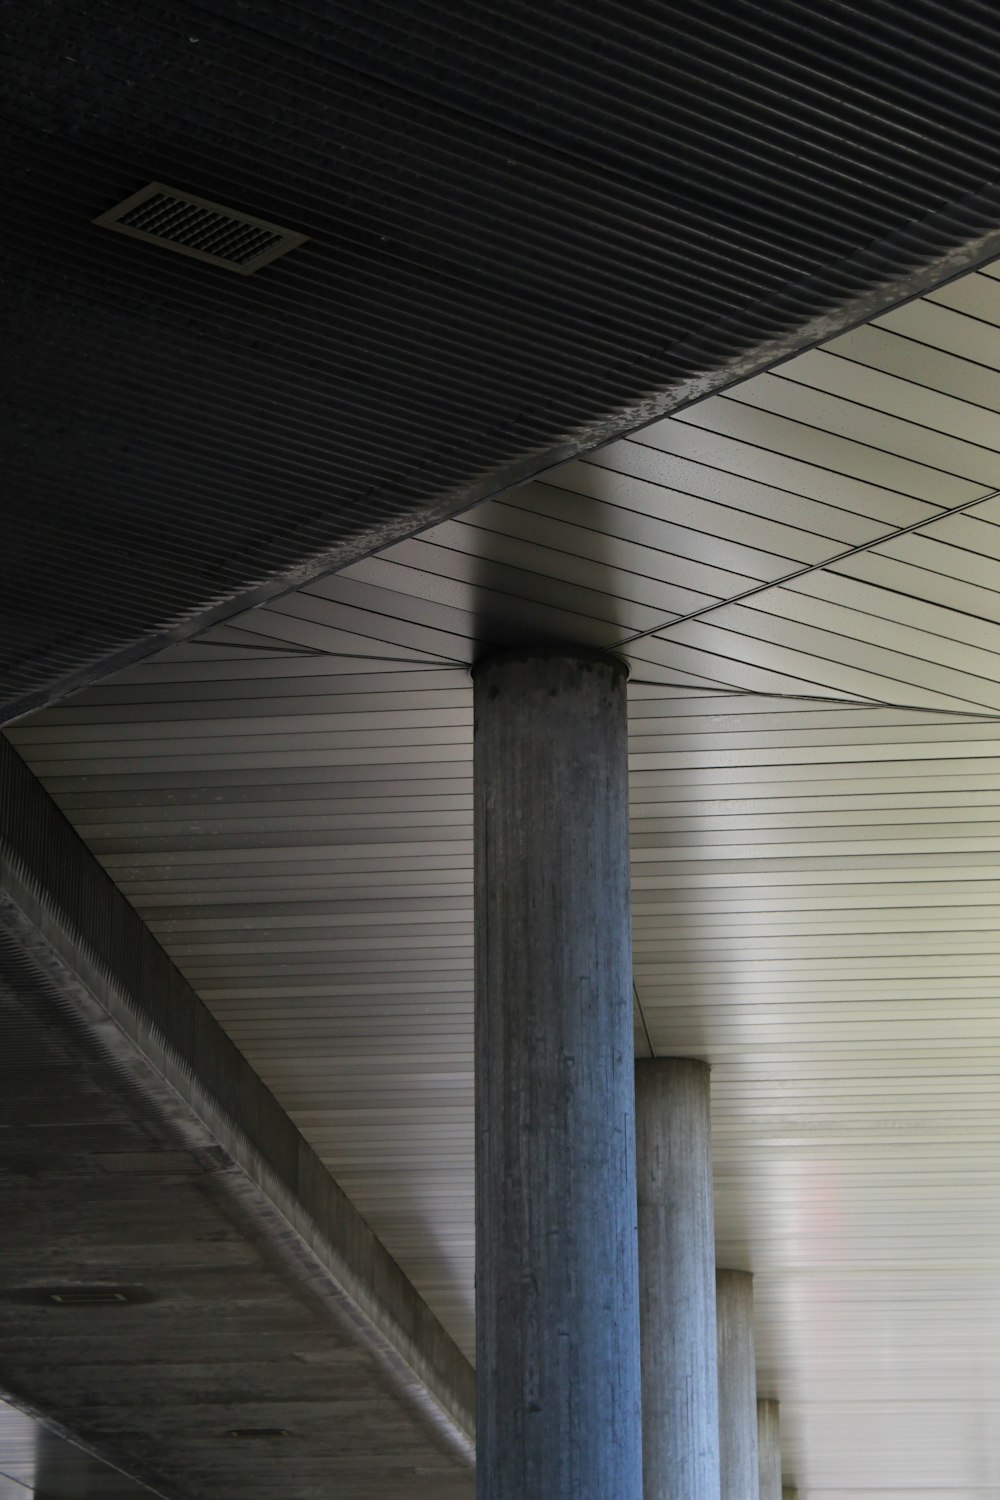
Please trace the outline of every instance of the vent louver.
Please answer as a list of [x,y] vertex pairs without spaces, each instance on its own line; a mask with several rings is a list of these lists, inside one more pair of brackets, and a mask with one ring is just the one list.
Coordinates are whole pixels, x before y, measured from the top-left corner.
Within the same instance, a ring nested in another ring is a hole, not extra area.
[[306,241],[306,236],[154,182],[95,219],[93,223],[246,275],[252,273]]

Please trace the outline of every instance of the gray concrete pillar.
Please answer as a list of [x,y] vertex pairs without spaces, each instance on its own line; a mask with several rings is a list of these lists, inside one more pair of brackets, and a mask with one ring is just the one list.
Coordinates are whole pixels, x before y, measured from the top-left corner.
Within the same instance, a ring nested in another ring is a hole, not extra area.
[[626,668],[614,658],[586,650],[541,648],[500,652],[475,668],[477,1265],[477,1494],[480,1500],[642,1500],[631,956],[627,817]]
[[779,1419],[779,1404],[776,1400],[758,1398],[757,1405],[758,1463],[760,1500],[782,1500],[782,1468]]
[[671,1058],[639,1061],[636,1065],[636,1106],[644,1483],[644,1500],[720,1500],[714,1223],[710,1129],[710,1070],[705,1062]]
[[755,1357],[754,1349],[752,1275],[741,1271],[719,1270],[717,1276],[718,1372],[721,1500],[758,1500],[759,1491]]

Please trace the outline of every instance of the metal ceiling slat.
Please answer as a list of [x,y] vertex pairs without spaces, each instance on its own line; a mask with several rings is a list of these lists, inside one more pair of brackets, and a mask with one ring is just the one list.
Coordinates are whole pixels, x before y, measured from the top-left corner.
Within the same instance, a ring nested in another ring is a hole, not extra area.
[[791,618],[801,618],[803,611],[822,629],[869,640],[872,660],[877,665],[885,653],[894,661],[901,655],[911,655],[924,664],[944,665],[962,673],[966,681],[981,675],[988,683],[1000,674],[1000,627],[962,611],[945,608],[847,578],[817,572],[784,589],[773,591],[752,606],[783,614],[787,607]]
[[705,654],[712,667],[717,653],[729,676],[741,685],[753,685],[746,667],[755,665],[767,671],[800,671],[799,682],[881,701],[918,701],[926,706],[992,712],[1000,711],[1000,690],[994,678],[925,664],[917,655],[871,644],[868,638],[809,624],[813,603],[790,591],[777,590],[746,605],[730,605],[706,620],[678,624],[666,639]]
[[[909,388],[914,386],[950,397],[956,402],[986,411],[1000,410],[1000,378],[997,370],[987,368],[972,359],[931,346],[877,324],[866,324],[824,347],[827,358],[837,358],[862,371],[879,372],[902,380]],[[788,371],[791,378],[799,378],[803,372]]]
[[[802,518],[782,519],[772,491],[763,496],[752,486],[742,485],[738,503],[722,505],[711,495],[684,490],[679,465],[672,466],[672,485],[656,483],[611,471],[592,462],[574,465],[574,473],[583,483],[567,496],[567,486],[543,483],[525,487],[515,495],[521,508],[617,534],[626,511],[625,524],[641,537],[644,522],[680,522],[686,530],[714,538],[727,535],[738,521],[741,545],[754,548],[769,566],[771,558],[819,563],[832,553],[830,530],[849,533],[851,540],[867,539],[877,531],[824,506],[818,515],[808,501],[799,501]],[[760,559],[733,556],[729,564],[746,576],[771,576],[760,568]],[[702,469],[702,490],[715,489],[716,470],[707,477]],[[814,526],[827,522],[827,534],[818,535]],[[785,497],[785,509],[791,509],[791,497]]]
[[[993,487],[991,478],[970,478],[942,467],[934,468],[899,451],[890,438],[883,449],[850,436],[849,412],[815,398],[816,426],[749,403],[748,389],[757,382],[746,383],[737,399],[737,392],[697,405],[676,418],[683,425],[690,425],[823,468],[942,508],[965,503]],[[788,406],[793,385],[786,381],[776,383]]]
[[[970,618],[970,631],[980,621],[991,622],[1000,621],[1000,572],[986,574],[997,587],[982,587],[967,577],[948,576],[929,566],[920,566],[911,559],[914,555],[931,565],[943,555],[926,548],[908,548],[911,560],[905,562],[902,556],[893,556],[889,547],[879,551],[863,554],[830,568],[827,575],[855,579],[909,599],[945,610],[957,610]],[[953,565],[957,574],[962,565]]]
[[[670,485],[671,464],[678,457],[711,469],[724,471],[742,481],[749,491],[756,482],[880,523],[888,531],[937,513],[938,505],[873,481],[812,462],[810,451],[804,459],[755,440],[761,425],[759,417],[749,421],[737,403],[729,403],[728,425],[741,425],[749,430],[746,438],[690,422],[673,421],[648,426],[632,439],[611,445],[590,456],[590,463],[615,467],[620,461],[625,470]],[[786,433],[794,429],[785,423]]]
[[[934,402],[921,400],[921,391],[885,389],[892,384],[856,367],[844,378],[845,391],[828,390],[827,385],[777,374],[749,381],[717,400],[738,403],[807,428],[807,435],[818,428],[824,437],[829,431],[871,453],[873,464],[881,464],[881,455],[888,453],[928,471],[926,498],[935,503],[954,503],[953,479],[990,490],[1000,484],[1000,468],[995,450],[981,440],[988,436],[982,413],[957,411],[947,397],[939,394]],[[944,487],[937,490],[935,476],[943,476]],[[956,435],[954,427],[965,429]]]
[[[951,545],[971,554],[972,559],[979,557],[994,561],[1000,559],[1000,506],[995,498],[990,498],[967,514],[943,517],[939,522],[935,522],[929,533]],[[961,559],[963,568],[972,567],[972,560]]]
[[[88,718],[93,711],[106,711],[110,718],[116,711],[135,714],[140,704],[146,706],[151,715],[175,716],[181,703],[195,713],[202,711],[195,706],[203,699],[213,706],[222,701],[233,703],[232,712],[240,712],[240,703],[299,697],[305,702],[319,700],[334,692],[345,699],[345,712],[351,711],[352,699],[385,696],[415,694],[461,689],[465,675],[462,669],[421,664],[412,666],[365,662],[354,663],[333,658],[283,656],[277,667],[273,660],[252,676],[236,672],[239,662],[231,662],[232,672],[226,680],[157,681],[150,663],[149,680],[129,686],[124,673],[113,679],[114,685],[90,689],[82,713]],[[73,722],[82,710],[75,700],[46,711],[46,723]]]
[[[169,754],[137,757],[126,753],[102,758],[98,752],[94,758],[100,768],[99,777],[164,774],[170,778],[170,785],[184,785],[182,778],[205,778],[205,773],[254,772],[323,770],[328,774],[335,768],[350,768],[359,780],[372,779],[379,769],[391,765],[425,762],[427,776],[440,771],[440,753],[443,747],[454,744],[443,731],[444,738],[412,755],[407,748],[392,744],[368,749],[363,761],[356,750],[317,749],[299,748],[293,752],[278,750],[248,752],[235,742],[231,753],[188,754],[184,758],[184,770],[177,770],[177,758]],[[45,762],[48,774],[54,777],[72,776],[77,785],[84,779],[80,761],[72,759],[61,760],[40,755],[38,763]]]
[[[544,589],[547,550],[509,546],[502,538],[483,556],[478,555],[474,545],[466,547],[463,533],[439,537],[436,530],[394,552],[392,559],[402,565],[398,581],[405,586],[406,576],[422,563],[425,569],[423,590],[437,590],[441,579],[447,585],[457,583],[468,592],[470,609],[481,616],[491,644],[503,644],[520,632],[556,639],[568,637],[587,640],[596,646],[607,645],[623,632],[625,619],[656,618],[627,600],[619,602],[606,589],[600,593],[574,584],[559,588],[560,558],[553,557],[556,579],[551,588]],[[584,570],[568,558],[565,572],[579,576]],[[470,646],[466,656],[471,660],[476,651]]]
[[714,596],[682,590],[668,581],[615,566],[608,556],[591,557],[560,552],[508,535],[491,537],[488,557],[471,554],[459,547],[434,546],[428,533],[385,557],[371,558],[340,575],[377,582],[400,596],[402,609],[407,597],[447,600],[487,622],[492,632],[510,631],[510,614],[516,610],[518,620],[544,629],[571,628],[588,617],[601,622],[612,621],[621,629],[647,629],[654,621],[710,601]]
[[[334,744],[367,743],[366,735],[373,735],[372,743],[379,743],[379,736],[390,731],[402,734],[432,732],[443,728],[471,730],[471,713],[467,702],[453,707],[443,707],[438,699],[422,708],[358,711],[346,716],[331,708],[331,698],[316,703],[314,713],[294,713],[294,705],[283,704],[281,713],[218,717],[218,704],[214,705],[217,717],[200,716],[189,718],[148,719],[114,722],[114,745],[130,744],[138,748],[145,739],[168,745],[172,739],[187,744],[203,739],[218,743],[229,735],[254,736],[261,744],[288,735],[323,735]],[[86,722],[15,726],[9,732],[11,740],[36,746],[107,741],[110,732],[107,716],[99,714]]]
[[1000,369],[1000,351],[997,344],[995,325],[978,319],[937,300],[925,297],[902,305],[880,316],[873,325],[930,348],[982,366],[988,371]]
[[[329,660],[340,658],[353,665],[354,670],[370,661],[387,663],[397,669],[404,665],[440,667],[446,663],[432,653],[386,642],[376,637],[359,634],[304,618],[298,619],[275,607],[265,613],[262,609],[254,617],[255,630],[282,650],[299,650]],[[271,664],[271,652],[258,658],[265,664]]]
[[[759,525],[774,537],[774,523],[782,530],[853,546],[876,539],[884,528],[875,519],[735,473],[723,465],[727,454],[719,454],[720,467],[692,460],[645,445],[638,439],[613,445],[614,468],[601,463],[602,458],[612,459],[612,448],[601,450],[586,460],[564,465],[507,499],[510,504],[521,494],[528,494],[539,509],[545,504],[541,492],[551,489],[568,490],[605,503],[612,513],[625,509],[659,517],[690,505],[693,498],[713,507],[706,513],[724,526],[754,529]],[[819,560],[829,553],[812,543],[802,560]],[[750,537],[759,543],[765,532],[760,530]],[[720,506],[734,515],[719,514]]]
[[[707,591],[724,597],[743,582],[780,577],[797,559],[796,554],[770,552],[731,537],[729,517],[694,497],[672,496],[669,491],[647,512],[607,507],[589,497],[569,494],[553,486],[546,493],[538,494],[538,504],[525,507],[495,503],[488,514],[475,513],[468,524],[517,535],[567,551],[584,551],[598,562],[623,560],[631,556],[648,561],[653,577],[662,577],[666,559],[677,556],[718,572],[720,588]],[[460,534],[461,522],[449,522],[429,533],[433,539]],[[787,528],[775,528],[790,543],[810,545],[811,540]],[[473,547],[486,552],[489,542],[476,539]],[[708,516],[710,524],[700,529],[698,522]],[[614,515],[614,529],[603,526]]]
[[[523,514],[510,506],[506,534],[480,530],[455,522],[428,533],[422,541],[403,545],[393,556],[418,565],[422,561],[432,571],[476,581],[482,569],[487,587],[503,588],[505,567],[527,568],[544,577],[549,556],[558,573],[562,556],[583,558],[602,572],[605,565],[611,570],[612,581],[616,570],[654,579],[671,589],[669,617],[677,611],[672,592],[675,584],[698,595],[699,603],[725,597],[734,587],[745,586],[750,576],[731,572],[704,558],[698,538],[674,527],[672,539],[690,554],[657,549],[650,524],[642,541],[631,536],[613,537],[576,524],[582,514],[574,505],[575,521],[564,523],[547,520],[539,513]],[[433,544],[433,551],[423,549],[424,541]],[[516,586],[506,591],[516,595]]]
[[417,653],[432,661],[467,661],[471,653],[470,639],[463,633],[416,619],[401,619],[379,610],[377,596],[368,606],[341,600],[335,593],[327,595],[300,590],[262,609],[257,616],[265,630],[283,632],[298,627],[300,622],[368,639],[376,643],[379,651],[386,655],[400,648],[407,657]]
[[919,719],[900,717],[901,723],[864,723],[861,709],[852,722],[846,713],[842,722],[826,726],[812,718],[807,724],[787,726],[772,721],[760,726],[752,720],[732,723],[722,728],[698,727],[687,721],[643,718],[629,736],[632,752],[656,753],[657,749],[672,755],[688,755],[692,765],[713,764],[712,756],[726,757],[730,752],[779,750],[786,758],[809,764],[826,757],[816,754],[818,748],[839,758],[839,752],[848,747],[888,745],[897,751],[902,741],[904,758],[913,744],[959,744],[963,755],[971,753],[968,747],[981,745],[980,753],[989,754],[1000,749],[1000,715],[969,716],[927,715]]
[[986,276],[976,272],[927,293],[926,301],[953,309],[994,327],[1000,327],[1000,290],[995,277]]
[[[857,682],[841,687],[820,678],[794,674],[786,669],[788,665],[798,666],[804,658],[788,660],[790,652],[781,660],[775,650],[767,653],[760,647],[740,642],[731,655],[723,654],[730,636],[718,630],[712,634],[709,626],[698,627],[696,622],[694,630],[680,623],[668,633],[652,635],[618,648],[618,653],[628,661],[634,676],[648,678],[652,673],[668,682],[686,682],[772,695],[786,693],[797,695],[820,692],[828,696],[852,700],[858,697]],[[949,699],[944,701],[947,707],[967,707],[964,703]],[[929,703],[936,701],[924,694]]]
[[[571,629],[589,618],[597,622],[608,622],[620,629],[643,629],[657,621],[660,612],[625,605],[605,586],[601,591],[585,590],[540,576],[519,577],[513,590],[487,590],[487,578],[494,570],[481,558],[475,582],[464,586],[464,607],[427,605],[423,588],[411,586],[422,576],[396,566],[388,588],[371,579],[380,564],[373,560],[364,579],[356,568],[347,570],[322,584],[322,595],[342,602],[351,599],[361,608],[391,608],[402,620],[419,619],[425,614],[451,620],[454,632],[463,634],[468,643],[466,654],[469,660],[510,637],[513,623],[540,630]],[[628,625],[626,620],[642,620],[644,624]],[[392,565],[382,563],[383,571]],[[513,575],[506,575],[513,585]]]
[[[929,379],[936,367],[931,351],[924,351],[920,360],[912,343],[901,348],[899,339],[867,327],[868,340],[856,340],[852,347],[860,354],[863,348],[886,364],[894,352],[899,367],[894,371],[818,349],[794,361],[776,378],[868,408],[869,421],[881,413],[925,429],[932,436],[927,446],[936,467],[954,450],[940,440],[940,434],[981,450],[989,433],[989,412],[998,409],[991,401],[983,402],[952,394],[939,380]],[[1000,380],[981,370],[978,395],[1000,399]],[[965,373],[974,373],[977,367],[965,362]],[[946,357],[939,355],[936,364],[948,367]],[[732,394],[739,400],[739,389]]]

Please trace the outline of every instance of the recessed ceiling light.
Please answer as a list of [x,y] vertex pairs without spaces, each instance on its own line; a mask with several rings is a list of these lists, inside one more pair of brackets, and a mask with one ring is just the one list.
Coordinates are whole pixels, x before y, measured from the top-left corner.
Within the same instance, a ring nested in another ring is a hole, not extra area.
[[242,1428],[229,1430],[227,1434],[230,1438],[251,1439],[283,1438],[289,1435],[288,1430],[279,1428],[265,1428]]
[[82,1286],[57,1289],[48,1289],[44,1294],[47,1300],[58,1305],[69,1306],[86,1306],[128,1303],[131,1299],[125,1289],[112,1287]]

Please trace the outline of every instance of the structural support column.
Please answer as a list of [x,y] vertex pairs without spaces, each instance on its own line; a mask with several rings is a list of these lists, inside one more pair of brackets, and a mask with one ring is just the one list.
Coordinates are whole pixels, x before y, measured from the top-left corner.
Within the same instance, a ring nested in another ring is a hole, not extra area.
[[627,819],[626,669],[617,659],[583,649],[503,651],[475,669],[477,1238],[477,1492],[480,1500],[642,1500],[631,956]]
[[758,1464],[760,1500],[782,1500],[782,1467],[779,1420],[779,1403],[772,1399],[757,1399]]
[[636,1063],[637,1157],[643,1420],[644,1500],[720,1500],[714,1223],[710,1129],[710,1070],[704,1062],[684,1059],[655,1059]]
[[752,1275],[741,1271],[719,1270],[717,1279],[718,1369],[721,1500],[758,1500],[759,1489],[755,1355],[754,1347]]

